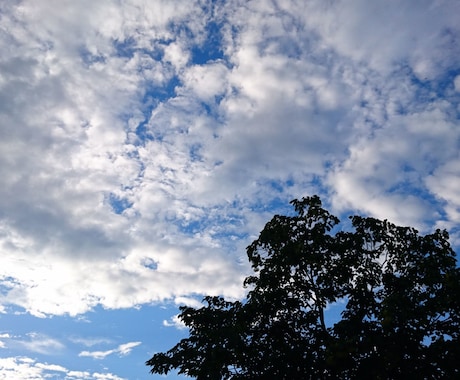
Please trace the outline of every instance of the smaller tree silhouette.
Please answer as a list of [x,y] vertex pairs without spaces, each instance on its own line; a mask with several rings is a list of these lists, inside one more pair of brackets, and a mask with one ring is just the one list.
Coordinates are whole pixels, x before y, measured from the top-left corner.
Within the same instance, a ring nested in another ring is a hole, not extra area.
[[[245,301],[229,302],[220,297],[206,297],[202,308],[181,307],[180,318],[189,329],[189,335],[167,352],[155,354],[146,364],[151,367],[151,373],[166,374],[171,370],[199,379],[397,379],[407,378],[428,379],[447,379],[460,378],[460,272],[456,265],[456,256],[449,243],[447,231],[436,230],[433,234],[422,236],[414,228],[397,226],[387,221],[357,216],[351,217],[353,231],[338,231],[339,220],[324,209],[318,195],[291,201],[296,213],[290,216],[275,215],[246,251],[254,272],[244,283],[249,290]],[[338,303],[343,305],[341,320],[327,327],[325,315],[329,306]]]

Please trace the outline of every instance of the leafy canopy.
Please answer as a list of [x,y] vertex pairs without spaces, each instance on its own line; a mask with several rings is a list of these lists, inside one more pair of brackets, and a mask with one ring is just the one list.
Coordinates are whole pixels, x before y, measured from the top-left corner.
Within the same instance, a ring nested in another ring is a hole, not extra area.
[[[296,213],[290,216],[275,215],[246,251],[255,274],[244,280],[249,293],[244,301],[229,302],[220,297],[205,297],[203,308],[181,307],[180,318],[189,329],[189,337],[182,340],[167,352],[155,354],[146,364],[151,367],[151,373],[166,374],[173,369],[197,379],[398,379],[406,378],[445,379],[460,378],[460,272],[456,265],[456,256],[449,243],[447,231],[436,230],[433,234],[422,236],[414,228],[397,226],[385,220],[351,216],[353,231],[340,231],[338,219],[323,208],[319,196],[313,196],[291,201]],[[334,323],[326,323],[326,313],[333,304],[342,305],[341,319]]]

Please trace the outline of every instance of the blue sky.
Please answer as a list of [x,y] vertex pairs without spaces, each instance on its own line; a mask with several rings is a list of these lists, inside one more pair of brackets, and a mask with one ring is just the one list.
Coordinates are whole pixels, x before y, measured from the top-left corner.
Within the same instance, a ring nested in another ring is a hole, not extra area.
[[460,195],[459,115],[460,85],[460,2],[448,0],[320,1],[95,0],[13,0],[0,3],[0,266],[0,379],[155,379],[143,364],[155,352],[167,350],[186,333],[175,320],[179,305],[198,305],[202,295],[223,295],[231,300],[243,297],[242,279],[250,273],[244,250],[274,213],[286,211],[290,199],[318,193],[331,211],[342,218],[353,213],[383,218],[427,232],[439,227],[449,229],[454,247],[459,247]]

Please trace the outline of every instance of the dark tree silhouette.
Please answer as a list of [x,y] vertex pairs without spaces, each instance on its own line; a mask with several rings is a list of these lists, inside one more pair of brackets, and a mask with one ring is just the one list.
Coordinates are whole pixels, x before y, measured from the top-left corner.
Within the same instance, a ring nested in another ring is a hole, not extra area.
[[[255,273],[244,281],[249,293],[244,301],[229,302],[220,297],[206,297],[203,308],[181,307],[180,318],[189,329],[189,336],[167,352],[155,354],[146,364],[151,367],[151,373],[165,374],[173,369],[198,379],[460,379],[460,272],[456,265],[456,256],[449,243],[447,231],[436,230],[433,234],[422,236],[414,228],[397,226],[385,220],[351,216],[353,231],[340,231],[338,219],[323,208],[318,196],[291,201],[296,212],[290,216],[275,215],[247,250],[249,260]],[[325,315],[332,304],[342,305],[341,320],[327,324]]]

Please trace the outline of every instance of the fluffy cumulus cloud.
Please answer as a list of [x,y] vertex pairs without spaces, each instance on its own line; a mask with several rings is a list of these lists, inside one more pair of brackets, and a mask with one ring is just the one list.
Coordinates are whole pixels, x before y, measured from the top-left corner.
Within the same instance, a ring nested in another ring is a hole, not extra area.
[[[98,305],[108,308],[126,308],[148,303],[203,294],[223,294],[234,299],[242,295],[241,280],[247,272],[243,250],[280,202],[312,193],[323,194],[337,213],[357,211],[428,229],[440,225],[454,229],[460,217],[458,153],[460,84],[459,3],[445,0],[389,1],[380,5],[365,1],[162,1],[18,1],[3,2],[0,6],[0,211],[0,302],[4,313],[17,306],[36,316],[84,314]],[[44,369],[24,358],[16,358],[10,364],[32,371],[38,379]],[[106,351],[84,351],[80,354],[95,357],[129,352],[133,345]]]

